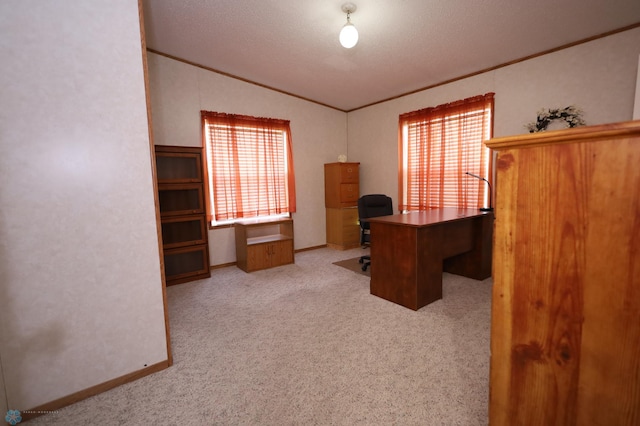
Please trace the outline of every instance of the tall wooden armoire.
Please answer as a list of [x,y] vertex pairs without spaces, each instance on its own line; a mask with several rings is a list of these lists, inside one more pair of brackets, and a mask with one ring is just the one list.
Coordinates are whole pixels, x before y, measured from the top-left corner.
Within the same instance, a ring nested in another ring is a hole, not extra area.
[[497,167],[491,343],[490,402],[489,416],[491,426],[551,425],[640,425],[640,120],[493,139],[486,145],[498,152]]

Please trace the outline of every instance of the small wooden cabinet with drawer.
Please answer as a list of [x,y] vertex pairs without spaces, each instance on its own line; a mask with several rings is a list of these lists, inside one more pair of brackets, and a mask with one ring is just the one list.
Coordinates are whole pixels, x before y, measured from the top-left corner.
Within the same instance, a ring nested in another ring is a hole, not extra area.
[[289,218],[271,220],[249,220],[236,222],[235,229],[237,267],[246,272],[250,272],[282,265],[294,263],[294,253],[293,220]]

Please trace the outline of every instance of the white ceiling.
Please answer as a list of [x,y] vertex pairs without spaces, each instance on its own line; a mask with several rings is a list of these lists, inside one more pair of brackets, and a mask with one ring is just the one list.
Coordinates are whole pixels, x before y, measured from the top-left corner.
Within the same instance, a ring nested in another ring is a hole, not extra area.
[[359,42],[353,49],[345,49],[339,44],[338,35],[347,18],[341,9],[344,0],[143,0],[147,46],[152,50],[265,86],[345,111],[385,100],[611,31],[640,23],[640,0],[352,0],[358,8],[350,17],[360,34]]

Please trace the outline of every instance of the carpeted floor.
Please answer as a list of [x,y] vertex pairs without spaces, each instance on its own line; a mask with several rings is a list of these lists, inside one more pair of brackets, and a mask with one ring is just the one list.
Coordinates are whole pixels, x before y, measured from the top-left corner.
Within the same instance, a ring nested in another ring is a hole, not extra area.
[[167,369],[33,420],[27,424],[66,425],[399,425],[487,425],[491,280],[477,281],[444,273],[444,298],[416,312],[369,294],[369,277],[332,264],[362,255],[361,248],[339,252],[327,248],[298,253],[293,264],[248,274],[235,267],[214,270],[210,279],[169,287],[168,296],[174,365]]

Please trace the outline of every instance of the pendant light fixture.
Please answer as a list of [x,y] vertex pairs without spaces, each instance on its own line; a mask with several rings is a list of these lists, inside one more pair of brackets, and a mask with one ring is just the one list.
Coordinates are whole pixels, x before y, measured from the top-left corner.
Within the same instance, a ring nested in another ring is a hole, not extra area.
[[352,48],[357,44],[358,40],[358,32],[354,25],[350,21],[350,14],[354,12],[357,8],[355,4],[351,3],[346,3],[342,5],[342,11],[347,13],[347,23],[345,24],[340,32],[339,39],[342,46],[346,48]]

